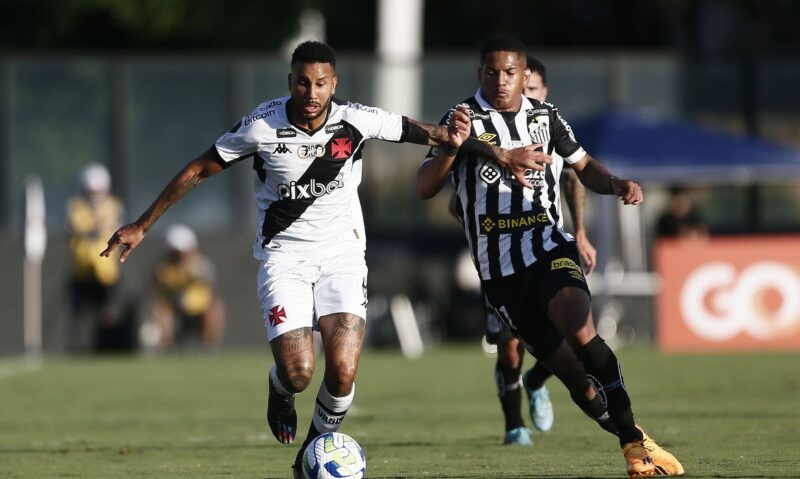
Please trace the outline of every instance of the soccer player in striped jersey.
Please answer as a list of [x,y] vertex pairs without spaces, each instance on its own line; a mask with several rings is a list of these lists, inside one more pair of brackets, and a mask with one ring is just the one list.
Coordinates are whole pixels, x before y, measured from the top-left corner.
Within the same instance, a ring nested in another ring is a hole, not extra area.
[[[243,160],[252,157],[259,228],[252,252],[260,264],[257,280],[259,302],[275,363],[269,372],[267,419],[273,435],[284,445],[294,442],[297,425],[294,397],[309,386],[314,368],[312,329],[321,333],[326,365],[308,432],[292,466],[294,477],[301,477],[300,461],[304,447],[318,435],[338,429],[355,395],[354,381],[364,338],[367,299],[364,226],[357,190],[361,180],[363,142],[370,138],[437,146],[450,152],[449,136],[444,126],[424,124],[401,115],[334,98],[337,83],[335,53],[329,46],[319,42],[302,42],[293,52],[288,80],[290,96],[263,102],[206,150],[177,173],[147,210],[136,221],[117,230],[100,256],[108,256],[119,245],[122,263],[141,242],[149,228],[173,204],[200,182]],[[506,151],[493,147],[490,151],[477,140],[460,147],[474,148],[513,168],[535,165],[533,148]]]
[[[424,199],[433,197],[441,190],[449,175],[454,183],[469,245],[488,300],[502,321],[537,359],[541,360],[565,385],[575,403],[604,429],[617,436],[631,476],[683,474],[683,468],[673,456],[661,448],[636,425],[617,358],[595,330],[591,316],[590,296],[573,237],[564,231],[559,198],[559,180],[564,161],[570,164],[583,184],[596,193],[617,195],[626,205],[637,205],[643,202],[642,190],[636,182],[615,177],[601,164],[590,157],[577,142],[568,124],[553,105],[524,97],[522,93],[526,64],[525,48],[519,41],[509,37],[495,37],[484,44],[481,50],[479,74],[480,88],[474,95],[452,109],[441,123],[448,125],[449,145],[457,145],[472,135],[481,141],[505,148],[532,146],[542,149],[539,166],[529,171],[503,167],[471,151],[454,151],[450,148],[433,148],[417,173],[417,195]],[[553,159],[546,156],[553,152],[558,153]]]
[[[505,424],[505,432],[503,443],[509,445],[531,445],[531,431],[525,427],[520,411],[521,397],[521,387],[524,386],[528,402],[528,409],[532,424],[539,431],[546,432],[551,429],[554,419],[554,411],[545,382],[552,374],[542,361],[538,361],[523,376],[521,372],[524,355],[524,348],[497,316],[484,297],[486,320],[486,341],[497,346],[497,359],[494,376]],[[585,189],[570,168],[563,168],[562,174],[564,198],[570,211],[575,232],[576,246],[586,274],[591,274],[596,264],[596,251],[589,240],[584,224],[584,211]],[[542,102],[546,101],[548,91],[545,66],[533,56],[528,55],[526,72],[528,76],[523,85],[523,95]],[[552,152],[551,157],[557,156],[557,152]]]

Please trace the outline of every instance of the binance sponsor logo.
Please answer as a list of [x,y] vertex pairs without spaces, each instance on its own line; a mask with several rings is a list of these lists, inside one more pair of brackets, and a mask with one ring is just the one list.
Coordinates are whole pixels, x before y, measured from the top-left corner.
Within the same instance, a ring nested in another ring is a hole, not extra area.
[[478,140],[486,143],[496,145],[496,140],[495,140],[497,136],[496,134],[486,132],[477,137]]
[[523,231],[551,223],[546,213],[542,211],[539,212],[531,211],[512,215],[511,214],[499,215],[479,215],[479,224],[482,234],[494,234],[511,233],[517,231]]
[[568,258],[559,258],[551,261],[551,271],[562,269],[569,269],[569,274],[574,278],[580,281],[585,282],[583,273],[581,269],[572,259]]

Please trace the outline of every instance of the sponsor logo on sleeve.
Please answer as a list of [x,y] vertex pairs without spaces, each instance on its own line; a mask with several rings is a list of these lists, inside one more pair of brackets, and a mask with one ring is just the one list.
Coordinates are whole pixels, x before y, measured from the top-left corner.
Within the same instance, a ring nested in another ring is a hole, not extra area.
[[368,106],[358,103],[348,102],[348,106],[356,110],[364,111],[368,113],[377,114],[379,113],[379,110],[376,108]]
[[258,107],[258,109],[249,116],[244,119],[244,125],[246,126],[256,121],[270,117],[276,114],[274,108],[282,104],[281,100],[273,100]]
[[244,126],[247,126],[259,120],[265,119],[265,118],[273,116],[276,112],[273,110],[269,110],[265,111],[261,111],[257,113],[253,114],[248,117],[244,118]]

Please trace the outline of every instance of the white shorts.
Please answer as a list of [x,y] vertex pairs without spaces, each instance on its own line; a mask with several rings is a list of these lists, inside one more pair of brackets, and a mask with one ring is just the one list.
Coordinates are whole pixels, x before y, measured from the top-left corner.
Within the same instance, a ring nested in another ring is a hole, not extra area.
[[257,279],[258,285],[258,296],[269,341],[289,331],[304,327],[311,327],[318,331],[318,318],[335,313],[350,313],[366,319],[367,292],[367,269],[363,250],[356,250],[328,258],[301,260],[270,260],[261,262]]

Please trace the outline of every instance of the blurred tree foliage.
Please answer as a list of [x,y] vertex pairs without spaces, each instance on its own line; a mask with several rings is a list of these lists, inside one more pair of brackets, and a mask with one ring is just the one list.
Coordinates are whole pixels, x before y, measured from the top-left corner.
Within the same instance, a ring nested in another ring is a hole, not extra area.
[[[425,5],[425,47],[436,49],[475,49],[488,35],[502,33],[515,35],[532,47],[543,49],[660,49],[678,49],[694,55],[737,55],[744,51],[752,53],[777,53],[800,52],[800,0],[516,0],[426,0]],[[296,31],[298,18],[303,9],[314,8],[322,12],[326,21],[327,40],[338,49],[374,49],[376,36],[375,27],[378,0],[0,0],[0,49],[37,51],[114,50],[176,50],[267,51],[276,49]]]
[[0,0],[0,48],[31,50],[130,50],[175,49],[223,50],[231,49],[267,50],[276,48],[297,29],[297,17],[304,8],[321,6],[322,0],[265,1],[245,0]]

